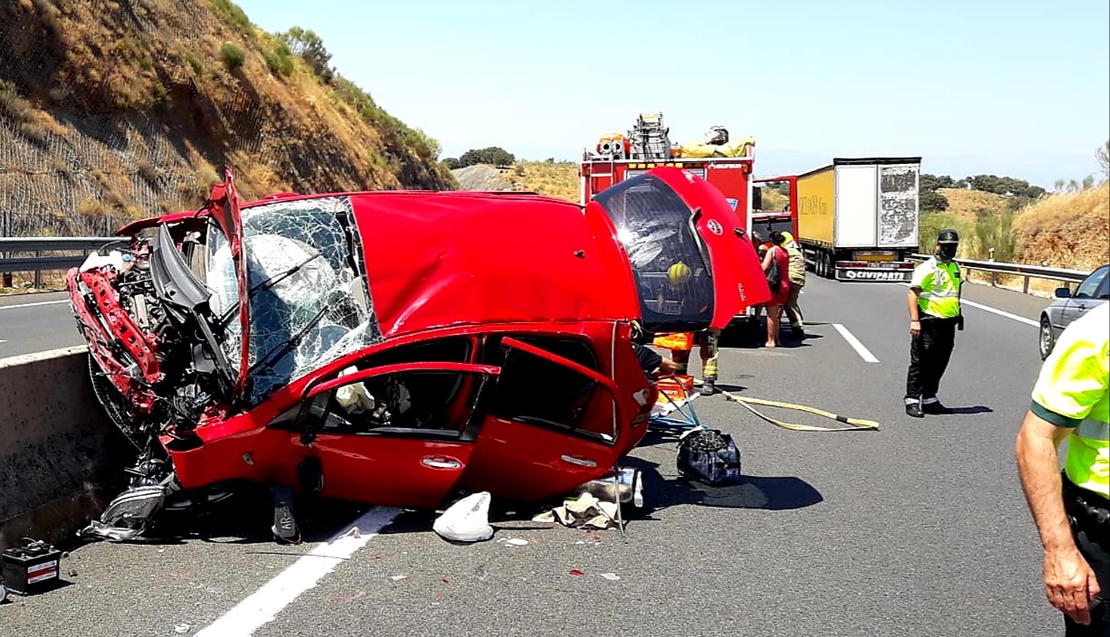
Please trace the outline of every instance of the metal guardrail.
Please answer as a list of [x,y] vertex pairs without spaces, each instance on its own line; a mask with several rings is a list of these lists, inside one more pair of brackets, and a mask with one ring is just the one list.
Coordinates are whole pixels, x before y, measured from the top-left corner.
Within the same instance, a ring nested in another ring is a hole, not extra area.
[[[0,237],[0,278],[4,285],[11,285],[11,272],[34,272],[35,287],[41,287],[41,275],[42,271],[62,270],[81,265],[89,253],[108,243],[122,239],[121,237]],[[43,256],[41,252],[80,252],[72,255],[53,255]],[[13,257],[11,253],[33,253],[32,256]]]
[[[1029,279],[1042,279],[1073,283],[1079,283],[1089,276],[1090,272],[1086,271],[989,261],[958,259],[959,264],[968,270],[999,274],[1019,276],[1023,277],[1022,292],[1029,294]],[[924,261],[933,255],[917,254],[911,254],[910,259]]]

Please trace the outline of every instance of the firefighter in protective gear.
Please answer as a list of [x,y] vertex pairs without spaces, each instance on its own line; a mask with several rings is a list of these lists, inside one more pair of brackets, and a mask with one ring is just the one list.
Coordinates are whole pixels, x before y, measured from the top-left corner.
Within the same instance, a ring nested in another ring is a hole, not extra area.
[[[1064,614],[1065,635],[1110,635],[1110,461],[1110,304],[1101,304],[1065,329],[1051,355],[1045,361],[1032,392],[1032,401],[1017,438],[1015,451],[1021,485],[1044,548],[1043,578],[1047,600]],[[1063,472],[1059,469],[1058,447],[1066,439],[1068,443]]]
[[787,302],[784,305],[784,310],[790,321],[792,335],[796,338],[804,337],[803,316],[798,304],[798,299],[806,280],[806,269],[804,256],[794,238],[789,231],[780,232],[783,240],[781,245],[787,251],[789,259],[789,276],[790,290]]
[[[701,393],[708,396],[715,392],[715,385],[718,375],[718,359],[719,355],[718,342],[720,331],[712,328],[695,334],[688,332],[661,335],[654,338],[653,345],[671,350],[676,374],[687,374],[690,355],[696,341],[699,346],[699,350],[702,366]],[[680,288],[691,280],[693,273],[689,266],[681,262],[677,262],[668,269],[668,282],[674,288]]]
[[907,414],[921,419],[926,414],[944,414],[950,411],[940,403],[937,395],[941,379],[947,367],[954,345],[956,328],[963,328],[960,294],[962,280],[959,266],[954,260],[959,242],[958,233],[951,228],[939,231],[934,256],[920,264],[914,270],[908,294],[911,339],[910,360],[907,376],[907,387],[904,401]]

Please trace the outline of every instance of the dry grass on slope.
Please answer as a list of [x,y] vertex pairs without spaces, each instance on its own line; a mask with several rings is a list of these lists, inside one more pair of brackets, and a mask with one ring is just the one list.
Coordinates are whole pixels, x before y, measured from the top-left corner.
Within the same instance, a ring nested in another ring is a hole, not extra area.
[[974,222],[980,212],[992,215],[997,215],[1008,209],[1009,199],[1004,196],[981,191],[964,189],[937,189],[948,200],[949,206],[945,212],[959,218]]
[[520,190],[537,192],[539,194],[579,203],[581,198],[580,191],[579,167],[576,163],[567,161],[561,162],[552,162],[528,161],[518,163],[517,167],[510,171],[514,173],[514,177],[521,185]]
[[1105,182],[1101,186],[1076,193],[1050,195],[1020,211],[1014,224],[1014,229],[1020,246],[1021,260],[1026,263],[1081,270],[1091,270],[1110,261],[1110,182]]

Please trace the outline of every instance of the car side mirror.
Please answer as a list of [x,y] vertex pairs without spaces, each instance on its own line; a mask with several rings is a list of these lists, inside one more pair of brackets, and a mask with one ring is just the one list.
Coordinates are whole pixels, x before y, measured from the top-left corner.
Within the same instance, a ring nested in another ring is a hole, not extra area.
[[1062,299],[1071,298],[1071,292],[1068,287],[1059,287],[1055,289],[1055,297]]

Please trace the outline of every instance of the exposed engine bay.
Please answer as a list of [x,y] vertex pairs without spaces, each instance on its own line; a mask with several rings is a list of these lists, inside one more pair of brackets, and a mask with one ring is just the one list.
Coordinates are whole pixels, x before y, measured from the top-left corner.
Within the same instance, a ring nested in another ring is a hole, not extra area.
[[120,429],[141,450],[162,432],[177,437],[187,436],[206,413],[212,415],[220,399],[229,395],[235,377],[221,345],[226,338],[219,322],[208,303],[209,293],[199,286],[182,285],[171,276],[170,269],[185,263],[203,268],[204,248],[197,232],[190,232],[182,239],[180,253],[168,227],[162,226],[149,238],[135,238],[127,247],[113,247],[107,255],[91,255],[79,271],[72,274],[71,288],[85,303],[73,307],[79,323],[91,345],[93,383],[99,397]]

